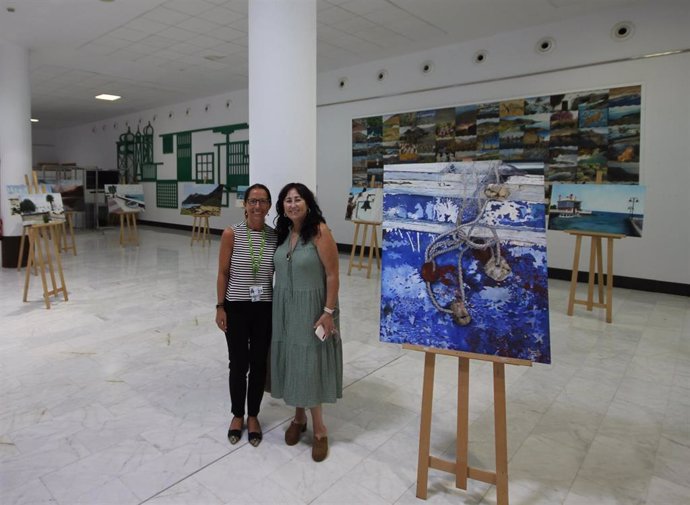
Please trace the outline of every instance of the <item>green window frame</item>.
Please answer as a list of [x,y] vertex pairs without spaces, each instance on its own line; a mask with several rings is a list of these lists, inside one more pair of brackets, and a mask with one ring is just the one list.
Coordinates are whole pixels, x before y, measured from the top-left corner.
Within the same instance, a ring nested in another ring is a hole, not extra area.
[[227,145],[226,159],[227,173],[227,182],[226,186],[228,191],[232,192],[236,191],[238,185],[249,185],[249,140],[245,141],[229,142]]
[[176,135],[177,143],[177,181],[193,181],[192,176],[192,132],[181,132]]
[[214,161],[214,152],[206,152],[204,153],[197,153],[195,156],[195,179],[197,183],[204,183],[211,184],[215,182],[214,169],[215,164]]

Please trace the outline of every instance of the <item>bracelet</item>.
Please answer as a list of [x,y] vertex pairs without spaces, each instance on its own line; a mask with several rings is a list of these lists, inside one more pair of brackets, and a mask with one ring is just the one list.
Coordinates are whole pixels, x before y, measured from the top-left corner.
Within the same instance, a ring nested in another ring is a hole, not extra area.
[[225,307],[223,303],[219,303],[215,305],[216,310],[217,309]]
[[323,310],[324,312],[330,315],[333,315],[335,311],[335,309],[331,309],[325,306],[324,305]]

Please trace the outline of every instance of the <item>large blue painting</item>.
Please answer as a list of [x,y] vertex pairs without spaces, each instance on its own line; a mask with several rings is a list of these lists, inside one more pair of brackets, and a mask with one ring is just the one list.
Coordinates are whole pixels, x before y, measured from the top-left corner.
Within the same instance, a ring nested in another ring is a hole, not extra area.
[[385,342],[406,343],[436,348],[523,359],[550,364],[550,356],[543,164],[506,165],[498,161],[471,162],[386,165],[384,169],[382,285],[380,339]]

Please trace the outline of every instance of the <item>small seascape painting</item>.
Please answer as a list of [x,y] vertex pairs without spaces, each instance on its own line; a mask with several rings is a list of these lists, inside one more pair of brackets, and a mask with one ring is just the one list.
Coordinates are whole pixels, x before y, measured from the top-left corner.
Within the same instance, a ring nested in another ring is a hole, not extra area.
[[221,212],[221,206],[224,189],[224,185],[187,183],[182,185],[181,215],[186,215],[198,217],[201,216],[220,216]]
[[543,163],[509,164],[495,161],[387,165],[384,169],[384,182],[380,341],[411,344],[434,348],[529,360],[542,363],[551,363],[548,302]]
[[136,185],[130,184],[128,185],[105,185],[104,187],[108,204],[108,212],[113,214],[130,213],[137,213],[145,210],[145,202],[143,185],[138,184]]
[[383,192],[382,188],[376,188],[356,187],[351,188],[348,198],[345,219],[354,221],[380,223],[382,219],[382,210]]
[[642,237],[644,212],[645,208],[645,187],[637,185],[589,184],[562,184],[556,183],[551,186],[551,197],[549,211],[549,229],[556,230],[566,230],[615,234],[622,234],[627,236]]

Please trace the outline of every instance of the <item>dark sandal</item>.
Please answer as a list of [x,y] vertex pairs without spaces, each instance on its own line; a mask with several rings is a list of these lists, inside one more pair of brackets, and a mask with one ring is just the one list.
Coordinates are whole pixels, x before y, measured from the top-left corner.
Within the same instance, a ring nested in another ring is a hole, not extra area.
[[262,432],[248,432],[248,440],[250,444],[254,447],[256,447],[261,443],[262,439]]
[[[238,443],[241,438],[243,429],[243,424],[240,429],[229,429],[227,435],[230,444],[234,445]],[[244,421],[243,419],[243,423],[244,425]]]

